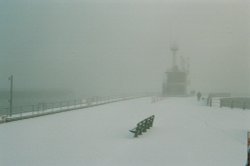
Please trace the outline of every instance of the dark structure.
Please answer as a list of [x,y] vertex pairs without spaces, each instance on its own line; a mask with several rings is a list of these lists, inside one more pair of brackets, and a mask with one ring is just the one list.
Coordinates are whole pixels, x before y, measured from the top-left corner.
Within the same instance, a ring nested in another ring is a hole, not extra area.
[[178,51],[178,47],[175,45],[174,44],[171,48],[171,50],[173,54],[173,61],[172,68],[164,73],[166,73],[166,79],[163,83],[162,92],[163,96],[186,96],[187,94],[187,89],[188,77],[187,79],[188,73],[189,64],[185,61],[183,57],[181,57],[180,61],[180,66],[179,68],[176,62],[176,52]]

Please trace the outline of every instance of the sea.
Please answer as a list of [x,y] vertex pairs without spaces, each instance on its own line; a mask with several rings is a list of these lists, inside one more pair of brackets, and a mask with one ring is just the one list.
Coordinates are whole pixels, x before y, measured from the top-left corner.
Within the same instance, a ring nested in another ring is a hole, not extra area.
[[[13,114],[23,112],[27,112],[31,111],[32,107],[32,106],[36,106],[40,104],[46,103],[50,104],[54,103],[55,104],[61,102],[73,102],[73,101],[81,99],[85,97],[75,95],[74,92],[67,90],[21,90],[19,91],[14,91],[13,94],[13,108],[12,110]],[[9,110],[10,105],[9,102],[10,96],[10,92],[7,90],[0,90],[0,115],[4,115],[9,114]]]

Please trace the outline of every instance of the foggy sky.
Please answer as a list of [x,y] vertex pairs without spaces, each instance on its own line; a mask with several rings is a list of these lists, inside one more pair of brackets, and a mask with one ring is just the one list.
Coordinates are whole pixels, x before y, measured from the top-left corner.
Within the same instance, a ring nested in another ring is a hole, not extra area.
[[172,57],[169,47],[172,41],[178,43],[180,49],[177,55],[190,58],[190,88],[206,92],[217,91],[240,93],[250,93],[249,36],[249,23],[250,13],[249,0],[220,0],[214,1],[204,0],[200,1],[194,0],[174,0],[142,1],[122,0],[118,1],[106,0],[101,1],[79,0],[14,0],[10,1],[2,0],[0,4],[0,64],[1,78],[0,89],[9,88],[7,77],[13,73],[15,81],[15,89],[70,89],[81,94],[108,94],[150,91],[160,91],[164,77],[164,72],[171,67]]

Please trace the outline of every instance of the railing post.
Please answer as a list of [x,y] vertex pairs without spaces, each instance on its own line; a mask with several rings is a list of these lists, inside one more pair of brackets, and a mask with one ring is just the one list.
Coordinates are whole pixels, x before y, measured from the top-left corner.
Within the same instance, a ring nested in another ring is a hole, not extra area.
[[74,108],[78,107],[77,106],[77,102],[78,101],[74,100]]
[[20,117],[22,118],[23,109],[21,105],[20,108]]
[[34,105],[30,106],[32,107],[32,116],[34,113]]
[[71,104],[70,105],[70,101],[66,102],[67,104],[67,108],[70,108]]
[[42,110],[44,113],[45,109],[45,103],[42,103]]
[[62,103],[64,102],[60,102],[60,104],[59,109],[62,110],[62,106],[63,104]]
[[39,115],[40,111],[40,105],[37,105],[37,112]]
[[54,104],[52,103],[50,103],[50,109],[52,113],[53,111]]
[[246,102],[244,100],[243,105],[243,110],[247,109],[246,108]]
[[234,108],[234,102],[235,101],[231,100],[231,108]]

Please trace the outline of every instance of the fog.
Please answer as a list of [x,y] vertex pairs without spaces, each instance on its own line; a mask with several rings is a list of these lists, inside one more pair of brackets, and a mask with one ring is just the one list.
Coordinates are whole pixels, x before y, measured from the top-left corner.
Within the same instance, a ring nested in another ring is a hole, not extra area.
[[90,95],[101,95],[126,94],[137,92],[160,92],[165,71],[171,67],[172,56],[169,48],[172,42],[178,43],[179,48],[177,55],[190,58],[190,90],[194,89],[204,92],[212,92],[217,91],[243,94],[250,93],[250,58],[249,54],[250,20],[250,2],[246,0],[219,0],[215,1],[207,0],[158,0],[154,1],[130,0],[81,0],[0,0],[0,80],[1,78],[0,89],[5,89],[9,88],[8,76],[14,74],[14,89],[67,89],[79,94]]

